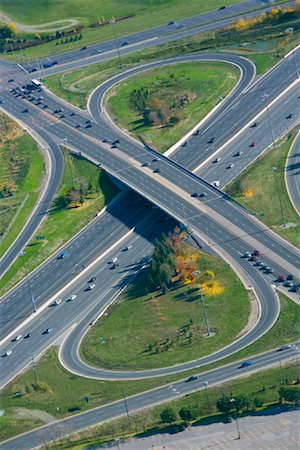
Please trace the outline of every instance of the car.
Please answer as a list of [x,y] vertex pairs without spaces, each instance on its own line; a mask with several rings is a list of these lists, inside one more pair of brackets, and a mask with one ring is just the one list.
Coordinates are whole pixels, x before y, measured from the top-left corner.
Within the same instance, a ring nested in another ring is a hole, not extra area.
[[4,357],[8,356],[12,354],[12,350],[10,349],[6,351],[3,355]]
[[91,283],[88,287],[88,290],[93,290],[96,286],[96,285],[92,283],[92,285]]
[[200,131],[199,129],[197,130],[193,133],[194,136],[199,135]]
[[111,146],[111,148],[120,148],[120,144],[118,143],[113,143]]
[[211,183],[214,187],[220,187],[220,181],[218,180],[216,180]]
[[120,266],[119,265],[118,263],[115,263],[109,268],[113,270],[114,269]]
[[56,109],[54,110],[54,114],[55,114],[59,113],[63,111],[61,108]]
[[102,53],[102,50],[98,49],[97,48],[97,53]]
[[263,267],[264,268],[268,266],[263,262],[262,261],[258,261],[258,266]]
[[152,162],[156,162],[160,161],[160,158],[159,157],[155,157],[152,161]]
[[82,126],[79,124],[77,124],[76,123],[75,128],[80,128]]
[[42,64],[42,67],[46,69],[46,68],[50,68],[52,65],[52,63],[46,63]]
[[65,116],[66,115],[62,114],[60,116],[61,119],[65,118]]
[[219,161],[223,158],[219,157],[217,158],[212,162],[215,163],[219,162]]
[[116,139],[111,143],[115,144],[119,144],[120,142],[120,140],[118,139]]
[[22,338],[22,334],[17,335],[14,339],[13,337],[12,342],[16,342],[20,340]]
[[191,376],[185,380],[187,381],[185,382],[189,382],[194,381],[198,379],[198,376],[194,375],[192,376]]
[[87,46],[84,46],[80,48],[80,51],[86,50],[87,48]]
[[286,279],[290,281],[294,279],[293,275],[292,274],[288,274],[286,278]]
[[28,112],[28,109],[26,108],[24,109],[22,109],[24,110],[21,112],[26,113]]
[[65,259],[67,256],[67,252],[65,251],[61,253],[58,257],[58,259]]
[[145,167],[149,166],[149,162],[143,162],[141,165],[141,167]]
[[56,65],[59,63],[57,61],[53,61],[52,64],[53,65],[51,66]]
[[113,257],[110,262],[113,263],[114,263],[118,261],[118,258],[117,257]]
[[286,119],[290,119],[294,116],[293,115],[291,112],[287,117],[286,115]]
[[28,332],[24,337],[24,339],[27,339],[31,337],[31,332]]
[[292,288],[294,285],[291,281],[285,281],[283,284],[284,287]]
[[226,6],[222,6],[218,9],[221,10],[227,9],[226,8]]
[[260,254],[260,252],[259,251],[255,249],[254,251],[253,249],[252,255],[257,256],[261,255]]
[[284,344],[286,345],[282,345],[278,350],[278,351],[282,351],[292,348],[292,345],[290,344]]
[[207,197],[207,195],[205,192],[203,193],[198,194],[199,197],[202,198]]
[[179,24],[177,27],[177,29],[180,29],[185,28],[185,24]]
[[129,251],[132,247],[132,245],[129,245],[125,247],[124,250],[125,251]]
[[70,297],[68,299],[68,301],[72,301],[76,299],[77,295],[75,294],[74,294],[70,295]]
[[213,136],[207,143],[212,144],[210,143],[214,143],[215,139]]
[[121,45],[121,46],[125,46],[129,45],[127,41],[124,41]]
[[274,270],[271,268],[267,266],[268,267],[264,267],[266,268],[264,269],[267,274],[271,274],[274,273]]
[[254,147],[257,145],[255,144],[257,143],[253,142],[248,146],[250,147]]
[[62,301],[62,299],[56,299],[54,303],[54,305],[59,305]]
[[254,122],[250,127],[250,128],[254,128],[258,126],[259,122]]
[[243,152],[241,151],[236,152],[233,156],[236,157],[241,156]]
[[85,125],[85,128],[90,128],[93,126],[91,125],[93,124],[89,123]]
[[43,109],[45,109],[49,107],[47,106],[49,105],[45,104],[43,105]]
[[252,362],[250,361],[245,361],[241,364],[240,368],[242,368],[247,367],[252,365]]
[[191,194],[191,197],[196,198],[198,197],[198,193],[196,192],[195,192]]
[[110,141],[106,138],[103,138],[102,141],[103,143],[107,143]]
[[161,171],[161,169],[159,168],[157,168],[153,170],[153,173],[160,173]]
[[95,276],[91,277],[91,278],[88,282],[88,283],[92,283],[96,280],[96,276]]
[[234,164],[232,163],[230,164],[225,168],[229,169],[234,167]]
[[42,334],[48,334],[52,332],[53,330],[53,328],[46,328],[45,332],[44,330]]
[[174,25],[175,23],[175,21],[171,21],[166,25],[171,26],[169,25]]
[[243,256],[246,258],[250,258],[252,256],[251,253],[252,252],[246,251]]
[[70,116],[75,116],[75,114],[76,113],[72,112],[71,111]]
[[280,274],[279,274],[277,278],[278,283],[279,282],[283,282],[286,281],[286,277],[284,275]]
[[86,124],[91,123],[91,120],[89,119],[85,121]]
[[8,83],[10,83],[14,82],[14,79],[10,78],[12,79],[8,79]]
[[257,261],[257,257],[255,255],[251,255],[250,259],[249,260],[253,262]]

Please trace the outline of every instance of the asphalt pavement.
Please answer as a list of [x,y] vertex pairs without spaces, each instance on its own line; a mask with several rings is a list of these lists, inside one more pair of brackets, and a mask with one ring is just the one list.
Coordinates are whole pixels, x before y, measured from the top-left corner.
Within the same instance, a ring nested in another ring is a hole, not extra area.
[[154,406],[163,402],[173,400],[199,390],[203,390],[208,386],[212,386],[218,384],[265,369],[270,366],[278,366],[292,360],[296,360],[299,356],[299,342],[294,348],[280,352],[276,349],[256,356],[251,357],[252,366],[241,368],[241,362],[235,362],[213,370],[199,374],[198,379],[189,382],[185,379],[138,394],[131,397],[126,397],[126,403],[123,399],[103,406],[94,408],[86,412],[74,415],[36,429],[1,443],[0,450],[28,450],[44,444],[53,440],[57,440],[66,435],[83,430],[91,426],[119,417],[130,415],[137,411]]

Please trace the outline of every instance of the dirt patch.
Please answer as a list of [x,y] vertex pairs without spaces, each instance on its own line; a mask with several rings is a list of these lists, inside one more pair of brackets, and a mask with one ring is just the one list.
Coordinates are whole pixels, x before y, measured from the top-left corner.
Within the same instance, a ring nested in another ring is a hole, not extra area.
[[240,332],[237,336],[237,338],[239,338],[246,334],[255,324],[259,316],[259,307],[258,302],[255,295],[253,291],[250,290],[248,294],[249,296],[251,310],[249,315],[247,324],[246,325]]
[[57,420],[54,416],[41,410],[33,410],[25,408],[19,407],[14,409],[14,414],[17,419],[32,418],[38,419],[42,421],[46,424],[52,423],[53,422]]

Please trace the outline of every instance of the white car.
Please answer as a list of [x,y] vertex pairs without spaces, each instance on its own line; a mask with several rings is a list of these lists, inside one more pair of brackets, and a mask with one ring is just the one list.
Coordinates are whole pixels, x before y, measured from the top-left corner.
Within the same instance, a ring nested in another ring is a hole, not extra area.
[[62,299],[56,299],[54,303],[55,305],[59,305],[62,301]]
[[12,349],[8,350],[2,355],[4,356],[8,356],[12,354],[12,350],[10,350]]
[[22,338],[22,334],[17,335],[14,339],[14,341],[18,341]]
[[283,345],[278,349],[281,351],[286,350],[291,348],[293,346],[290,344],[285,344],[287,345]]
[[95,284],[91,284],[88,286],[88,290],[93,290],[94,289],[96,285]]
[[112,258],[111,262],[113,263],[117,262],[118,258],[117,257],[113,257],[115,258]]
[[67,299],[70,301],[72,301],[76,299],[77,296],[78,295],[74,294],[72,295]]

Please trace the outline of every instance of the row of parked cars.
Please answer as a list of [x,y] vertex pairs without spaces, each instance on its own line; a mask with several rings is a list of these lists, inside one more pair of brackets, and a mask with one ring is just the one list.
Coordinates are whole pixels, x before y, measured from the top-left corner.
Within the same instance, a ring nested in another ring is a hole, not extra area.
[[[260,253],[258,250],[255,250],[251,252],[247,250],[243,256],[243,257],[254,263],[254,266],[256,266],[262,270],[267,274],[273,274],[274,270],[262,261],[259,259]],[[276,279],[275,281],[279,283],[283,283],[283,287],[284,286],[288,288],[293,292],[297,292],[300,287],[299,283],[298,285],[293,283],[294,278],[292,274],[285,275],[281,274],[279,274]]]

